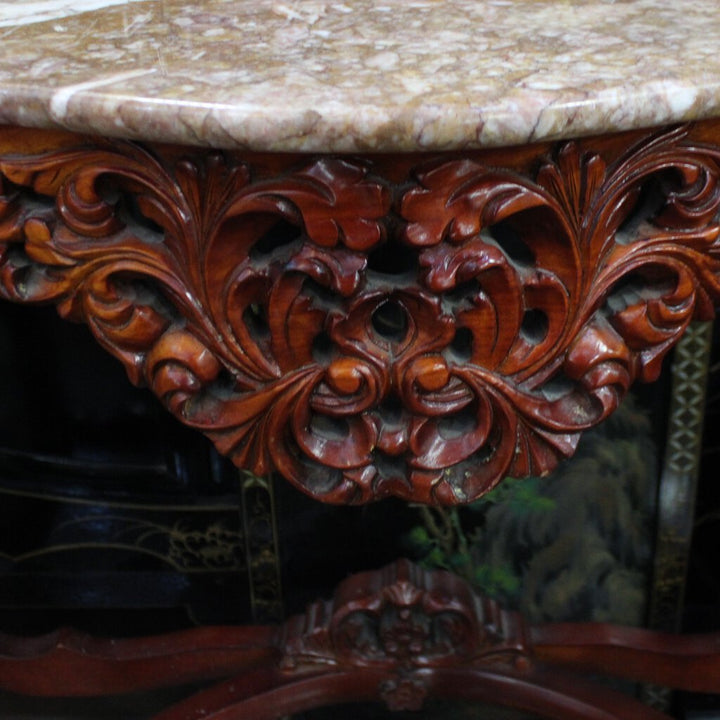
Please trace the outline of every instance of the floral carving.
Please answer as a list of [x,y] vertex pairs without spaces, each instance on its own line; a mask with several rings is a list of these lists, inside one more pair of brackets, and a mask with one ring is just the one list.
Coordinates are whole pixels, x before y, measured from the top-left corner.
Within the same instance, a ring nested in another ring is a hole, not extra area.
[[693,142],[686,127],[647,137],[610,163],[572,143],[559,146],[553,157],[543,156],[533,176],[485,165],[481,156],[423,163],[405,181],[384,180],[378,163],[341,158],[277,162],[282,170],[268,170],[260,159],[191,154],[108,141],[0,159],[0,293],[19,302],[55,302],[62,316],[87,323],[100,343],[123,362],[133,383],[147,384],[177,417],[207,434],[236,464],[261,475],[275,469],[303,490],[327,502],[358,503],[392,494],[417,501],[450,504],[472,500],[492,488],[503,476],[548,472],[575,448],[581,432],[613,412],[634,379],[653,380],[663,357],[693,317],[709,317],[720,292],[717,212],[719,149]]

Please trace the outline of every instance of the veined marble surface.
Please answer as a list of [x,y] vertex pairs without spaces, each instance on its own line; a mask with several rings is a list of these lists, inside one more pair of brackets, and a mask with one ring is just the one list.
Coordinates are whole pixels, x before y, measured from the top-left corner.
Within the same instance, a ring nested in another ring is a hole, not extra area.
[[608,132],[720,115],[720,6],[716,0],[341,0],[74,0],[0,2],[0,122],[42,127],[57,127],[126,137],[233,148],[285,151],[399,151],[485,147]]

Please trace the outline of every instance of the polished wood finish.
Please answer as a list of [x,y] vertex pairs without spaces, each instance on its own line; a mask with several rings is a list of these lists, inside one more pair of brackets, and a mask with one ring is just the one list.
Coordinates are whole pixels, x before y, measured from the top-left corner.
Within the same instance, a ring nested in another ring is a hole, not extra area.
[[148,385],[180,420],[206,433],[238,465],[262,475],[275,468],[302,490],[327,503],[361,503],[391,494],[424,503],[455,504],[478,498],[504,477],[547,473],[573,452],[582,431],[598,423],[615,409],[633,381],[655,379],[662,359],[693,318],[709,318],[720,295],[717,210],[720,204],[718,126],[712,123],[655,132],[465,155],[355,158],[219,154],[8,128],[0,140],[0,295],[19,302],[54,302],[64,318],[87,322],[98,341],[124,364],[132,382]]
[[720,690],[720,633],[684,636],[605,624],[560,623],[532,628],[532,639],[535,657],[540,661],[570,666],[588,672],[621,677],[637,681],[681,689],[693,692],[716,693]]
[[24,694],[38,696],[87,696],[133,692],[213,679],[268,665],[275,666],[281,656],[274,640],[278,629],[270,626],[252,627],[208,627],[137,639],[100,639],[65,629],[37,638],[23,638],[0,635],[0,687]]
[[583,671],[701,692],[720,692],[720,635],[686,637],[607,625],[560,624],[527,628],[519,616],[476,594],[465,582],[445,571],[425,571],[404,560],[379,571],[352,576],[340,585],[331,601],[312,603],[305,612],[276,627],[198,629],[154,638],[121,640],[97,640],[65,631],[36,640],[0,638],[0,688],[39,695],[78,696],[109,694],[231,677],[160,714],[155,720],[240,719],[268,720],[321,705],[366,700],[383,702],[392,709],[420,709],[428,697],[468,699],[503,704],[553,718],[590,719],[660,720],[666,716],[576,674]]

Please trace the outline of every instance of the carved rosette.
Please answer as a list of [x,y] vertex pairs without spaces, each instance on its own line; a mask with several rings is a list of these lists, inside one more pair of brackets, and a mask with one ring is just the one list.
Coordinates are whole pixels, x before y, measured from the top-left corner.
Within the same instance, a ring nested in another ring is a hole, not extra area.
[[450,504],[469,501],[490,490],[502,477],[547,473],[574,450],[581,432],[613,412],[634,379],[653,380],[663,357],[693,317],[709,318],[720,292],[717,212],[720,150],[690,141],[687,127],[647,137],[610,163],[570,142],[541,157],[532,176],[485,165],[481,157],[423,162],[403,181],[383,179],[377,163],[341,158],[287,160],[281,171],[256,170],[253,159],[149,150],[130,143],[110,142],[0,158],[0,293],[19,302],[55,302],[62,316],[87,323],[100,343],[123,362],[133,383],[147,384],[182,422],[201,430],[238,465],[261,475],[275,469],[307,493],[327,502],[358,503],[392,494],[417,501]]
[[466,582],[446,571],[425,571],[406,560],[401,560],[381,570],[353,575],[339,586],[332,601],[313,603],[304,615],[292,617],[283,627],[276,645],[283,649],[282,671],[290,676],[370,667],[382,670],[388,676],[379,689],[380,694],[393,709],[418,709],[427,694],[426,677],[423,671],[448,667],[495,667],[528,668],[530,661],[525,626],[519,614],[503,610],[493,601],[477,595]]

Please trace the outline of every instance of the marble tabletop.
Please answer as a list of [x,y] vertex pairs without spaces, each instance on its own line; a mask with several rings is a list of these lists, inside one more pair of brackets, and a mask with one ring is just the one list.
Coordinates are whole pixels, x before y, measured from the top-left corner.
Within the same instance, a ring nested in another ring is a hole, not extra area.
[[720,6],[716,0],[339,0],[17,0],[0,3],[0,122],[35,127],[57,127],[120,137],[266,151],[407,151],[488,147],[593,134],[720,116]]

